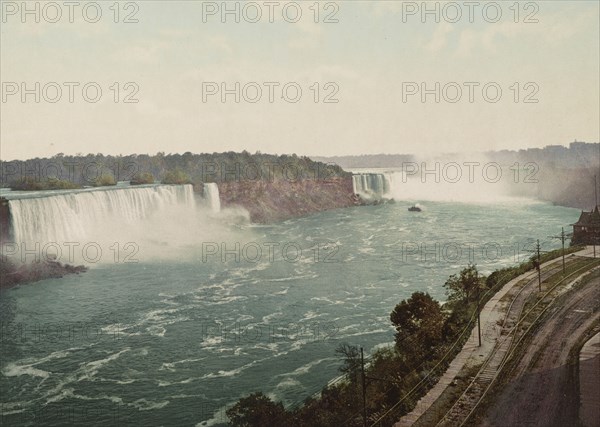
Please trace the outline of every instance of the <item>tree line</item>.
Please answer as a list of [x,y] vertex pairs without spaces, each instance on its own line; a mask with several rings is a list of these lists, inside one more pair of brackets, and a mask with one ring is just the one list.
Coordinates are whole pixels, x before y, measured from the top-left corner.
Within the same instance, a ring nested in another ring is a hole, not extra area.
[[0,161],[0,186],[23,190],[67,189],[88,186],[99,186],[114,185],[119,181],[129,181],[132,185],[159,182],[166,184],[173,184],[244,181],[275,181],[280,180],[297,181],[314,179],[323,180],[350,176],[338,165],[316,162],[305,156],[264,154],[259,152],[252,154],[246,151],[239,152],[231,152],[194,154],[190,152],[182,154],[167,154],[160,152],[154,155],[138,154],[115,156],[99,154],[80,154],[73,156],[60,153],[52,157],[10,161]]

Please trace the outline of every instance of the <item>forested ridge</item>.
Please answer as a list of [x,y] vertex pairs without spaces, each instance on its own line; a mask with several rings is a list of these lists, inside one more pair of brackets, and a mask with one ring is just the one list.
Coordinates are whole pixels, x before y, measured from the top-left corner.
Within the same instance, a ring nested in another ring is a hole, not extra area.
[[50,158],[37,158],[25,160],[0,161],[0,186],[24,190],[31,189],[74,188],[78,186],[113,185],[118,181],[133,181],[132,183],[146,183],[154,181],[168,183],[195,183],[257,181],[272,182],[282,180],[294,182],[306,180],[324,180],[350,176],[338,166],[314,161],[305,156],[264,154],[259,152],[252,154],[244,150],[240,153],[232,152],[195,154],[188,152],[181,154],[167,154],[160,152],[154,155],[140,154],[117,156],[98,154],[80,154],[72,156],[60,153]]

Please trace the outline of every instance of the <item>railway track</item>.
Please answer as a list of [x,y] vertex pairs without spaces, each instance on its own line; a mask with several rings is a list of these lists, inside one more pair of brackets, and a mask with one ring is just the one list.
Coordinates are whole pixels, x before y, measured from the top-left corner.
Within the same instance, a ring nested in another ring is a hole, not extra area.
[[[537,276],[529,279],[512,298],[502,324],[503,329],[508,328],[506,334],[496,344],[490,355],[486,359],[478,372],[461,395],[436,425],[436,427],[462,426],[468,421],[491,388],[517,346],[527,334],[531,328],[544,314],[547,309],[551,306],[558,296],[553,297],[552,299],[530,324],[528,328],[523,333],[519,333],[520,328],[530,313],[564,281],[579,274],[582,270],[591,268],[586,265],[563,278],[544,293],[542,298],[524,314],[525,302],[529,296],[536,292],[537,286]],[[562,266],[556,266],[545,272],[542,276],[542,281],[546,280],[562,270]]]

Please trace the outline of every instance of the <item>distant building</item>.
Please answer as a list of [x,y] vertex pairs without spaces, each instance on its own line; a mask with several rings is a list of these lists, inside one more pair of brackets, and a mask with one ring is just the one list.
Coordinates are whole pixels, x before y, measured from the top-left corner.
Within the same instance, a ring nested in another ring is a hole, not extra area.
[[573,234],[571,242],[571,245],[588,244],[586,245],[600,244],[600,215],[599,206],[597,206],[590,212],[582,211],[579,219],[576,223],[572,224],[573,228]]

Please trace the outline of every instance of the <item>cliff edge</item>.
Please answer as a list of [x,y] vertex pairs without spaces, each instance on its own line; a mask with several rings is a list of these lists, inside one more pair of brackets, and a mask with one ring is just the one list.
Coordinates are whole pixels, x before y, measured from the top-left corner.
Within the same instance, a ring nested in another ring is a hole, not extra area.
[[223,182],[218,183],[222,207],[230,207],[241,206],[249,212],[251,221],[255,223],[268,223],[303,216],[322,211],[353,206],[362,204],[361,200],[353,194],[352,177],[336,177],[325,180],[301,180],[295,181],[285,180],[263,181],[245,181]]

